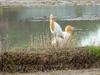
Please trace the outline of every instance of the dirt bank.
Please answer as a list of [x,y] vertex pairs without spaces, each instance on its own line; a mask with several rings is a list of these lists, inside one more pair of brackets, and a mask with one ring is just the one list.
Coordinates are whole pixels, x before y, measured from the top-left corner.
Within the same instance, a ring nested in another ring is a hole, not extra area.
[[1,66],[0,71],[3,72],[26,72],[43,71],[56,70],[73,69],[79,69],[96,68],[100,68],[100,58],[95,57],[97,56],[91,55],[86,51],[86,48],[67,48],[65,49],[50,49],[44,50],[46,49],[34,50],[35,49],[27,50],[28,49],[24,50],[8,51],[4,51],[0,53],[0,68]]
[[4,75],[2,74],[7,75],[100,75],[100,68],[96,69],[89,69],[75,70],[67,70],[66,71],[64,70],[59,71],[61,70],[58,71],[54,71],[46,72],[42,72],[28,73],[4,73],[0,74],[0,75]]

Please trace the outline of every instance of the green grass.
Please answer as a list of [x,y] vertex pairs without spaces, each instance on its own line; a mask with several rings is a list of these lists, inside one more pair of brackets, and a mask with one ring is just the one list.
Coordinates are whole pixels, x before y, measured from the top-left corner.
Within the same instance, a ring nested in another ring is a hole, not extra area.
[[100,47],[90,46],[88,47],[87,48],[90,54],[95,55],[95,56],[100,58]]

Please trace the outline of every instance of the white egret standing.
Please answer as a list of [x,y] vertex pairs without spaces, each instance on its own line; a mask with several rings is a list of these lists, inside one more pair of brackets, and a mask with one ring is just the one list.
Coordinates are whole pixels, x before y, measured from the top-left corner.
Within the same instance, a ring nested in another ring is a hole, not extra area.
[[62,29],[58,23],[54,21],[54,18],[52,14],[50,16],[50,30],[53,36],[51,43],[52,46],[56,48],[63,48],[65,44],[66,46],[67,42],[71,35],[74,28],[75,27],[70,26],[72,25],[68,25],[65,27],[65,31],[62,31]]

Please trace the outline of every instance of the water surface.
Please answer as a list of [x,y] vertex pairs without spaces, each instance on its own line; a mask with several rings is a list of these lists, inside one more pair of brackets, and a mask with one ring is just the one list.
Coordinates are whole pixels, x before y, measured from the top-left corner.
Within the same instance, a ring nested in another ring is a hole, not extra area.
[[[51,37],[51,33],[49,27],[49,23],[48,19],[51,12],[55,17],[55,20],[60,24],[63,30],[64,30],[64,27],[69,24],[75,27],[75,28],[79,30],[75,30],[74,33],[74,41],[76,43],[72,45],[74,46],[78,46],[95,45],[100,45],[100,20],[88,20],[92,18],[100,17],[100,6],[70,6],[64,5],[66,6],[62,6],[46,7],[47,6],[42,7],[36,6],[38,7],[1,7],[0,12],[0,34],[1,46],[7,48],[17,47],[18,48],[24,47],[25,48],[29,47],[40,48],[44,48],[51,47],[50,43]],[[71,20],[72,18],[73,19],[80,18],[78,17],[85,18],[87,19],[85,20]],[[66,19],[71,19],[70,20],[70,21],[68,20]]]

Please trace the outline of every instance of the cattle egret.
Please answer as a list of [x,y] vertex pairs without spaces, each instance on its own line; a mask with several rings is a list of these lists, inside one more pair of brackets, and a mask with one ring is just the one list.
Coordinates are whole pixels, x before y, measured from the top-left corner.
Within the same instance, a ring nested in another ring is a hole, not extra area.
[[52,40],[51,41],[51,45],[56,48],[62,48],[66,45],[68,40],[72,34],[72,32],[73,30],[75,28],[70,25],[68,25],[65,27],[65,31],[62,31],[62,29],[58,23],[54,21],[54,17],[51,13],[50,18],[50,30],[53,36]]

